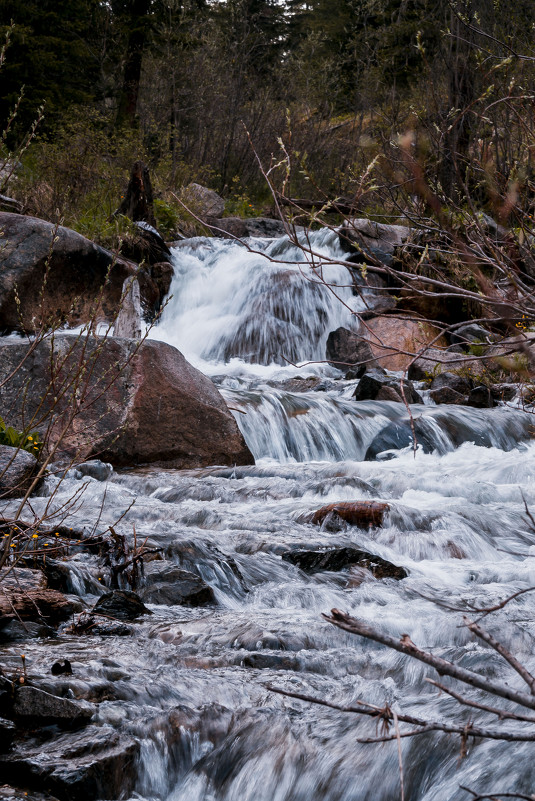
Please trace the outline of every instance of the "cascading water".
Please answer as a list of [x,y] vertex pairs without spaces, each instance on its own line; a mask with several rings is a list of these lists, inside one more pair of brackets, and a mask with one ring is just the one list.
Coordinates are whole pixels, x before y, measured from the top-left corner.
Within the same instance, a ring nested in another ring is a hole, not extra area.
[[[89,478],[69,525],[92,531],[99,508],[98,531],[123,514],[116,531],[143,542],[170,563],[198,573],[213,590],[217,604],[199,609],[154,603],[131,637],[64,636],[52,654],[72,661],[74,678],[48,679],[48,690],[99,698],[97,725],[110,737],[118,733],[137,748],[133,800],[162,801],[392,801],[401,797],[397,744],[363,745],[356,740],[382,733],[374,721],[274,694],[269,685],[350,705],[360,700],[425,717],[469,722],[473,713],[425,682],[432,669],[332,627],[320,615],[336,606],[398,638],[407,632],[414,642],[448,659],[521,687],[523,682],[497,654],[473,641],[457,614],[432,601],[446,600],[451,607],[486,606],[535,583],[535,535],[525,515],[524,502],[535,508],[535,446],[531,441],[531,417],[511,409],[478,410],[427,405],[413,407],[420,446],[414,455],[404,406],[386,402],[356,403],[351,397],[353,384],[324,362],[326,334],[338,327],[355,325],[350,312],[358,307],[344,266],[324,267],[328,287],[317,281],[323,267],[311,268],[285,240],[251,242],[258,255],[235,243],[199,239],[176,248],[173,298],[153,336],[172,342],[220,385],[257,459],[256,466],[182,471],[147,470],[118,474],[104,484]],[[468,757],[459,760],[460,740],[441,734],[430,733],[400,741],[406,801],[455,801],[468,797],[461,784],[482,792],[534,792],[532,746],[494,741],[470,743]],[[408,570],[407,579],[376,579],[360,568],[308,574],[283,557],[298,550],[361,548]],[[532,672],[535,668],[532,643],[535,595],[528,593],[495,614],[492,629]],[[310,522],[310,513],[331,502],[362,500],[384,501],[390,506],[382,527],[366,530],[343,524],[320,527]],[[98,592],[95,558],[80,556],[72,586],[85,586],[86,601],[93,602]],[[52,653],[31,640],[25,647],[26,659],[36,673],[47,674]],[[313,234],[314,251],[342,257],[331,233]],[[80,481],[67,477],[53,502],[59,509]],[[50,501],[45,486],[42,498],[31,499],[37,514]],[[6,657],[16,664],[21,650],[11,646]],[[480,716],[487,726],[505,726],[490,715]],[[288,362],[319,361],[299,370]]]

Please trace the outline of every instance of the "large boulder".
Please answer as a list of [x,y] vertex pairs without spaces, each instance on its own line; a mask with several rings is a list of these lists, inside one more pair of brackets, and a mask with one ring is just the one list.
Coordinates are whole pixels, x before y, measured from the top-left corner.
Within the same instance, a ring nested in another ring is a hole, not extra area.
[[95,305],[98,309],[96,315],[99,320],[112,321],[120,303],[124,280],[136,273],[140,285],[142,301],[146,314],[150,317],[158,308],[162,299],[157,284],[144,269],[140,269],[132,262],[116,256],[72,230],[62,226],[56,226],[40,219],[18,214],[0,212],[0,231],[2,235],[2,246],[0,250],[0,332],[19,330],[33,331],[41,322],[62,321],[74,326],[93,320]]
[[228,217],[224,218],[208,218],[207,224],[212,234],[217,237],[230,239],[252,237],[278,238],[284,236],[286,232],[285,224],[280,220],[269,218],[251,218]]
[[427,347],[445,347],[447,343],[436,327],[420,320],[408,317],[383,316],[366,321],[366,329],[363,333],[377,362],[385,369],[395,371],[405,370],[411,363],[415,355]]
[[[117,466],[150,463],[162,466],[184,468],[213,465],[253,464],[254,460],[228,407],[210,379],[191,366],[177,349],[165,343],[151,340],[142,342],[112,337],[99,339],[64,335],[43,340],[32,349],[26,342],[0,340],[0,405],[14,426],[21,427],[36,414],[32,427],[47,435],[47,448],[56,450],[57,457],[75,458],[82,461],[96,457]],[[12,373],[10,380],[1,384]]]

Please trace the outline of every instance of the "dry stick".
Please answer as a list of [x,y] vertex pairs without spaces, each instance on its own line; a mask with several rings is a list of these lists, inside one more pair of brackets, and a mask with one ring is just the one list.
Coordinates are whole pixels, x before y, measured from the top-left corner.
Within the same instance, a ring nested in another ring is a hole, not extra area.
[[428,677],[425,681],[451,696],[456,700],[463,705],[496,715],[501,719],[508,719],[523,722],[535,723],[535,717],[511,712],[506,710],[479,703],[468,699],[442,683]]
[[500,801],[501,798],[520,799],[520,801],[535,801],[535,795],[528,795],[517,793],[499,792],[499,796],[493,793],[487,794],[486,793],[482,794],[472,790],[466,786],[460,785],[460,789],[464,790],[472,795],[472,801]]
[[535,695],[535,678],[505,647],[488,632],[482,628],[475,622],[471,622],[465,616],[464,620],[469,630],[489,645],[506,660],[523,679],[530,689],[532,695]]
[[442,658],[420,649],[413,643],[408,635],[404,635],[400,640],[379,631],[359,620],[334,608],[330,616],[322,615],[327,621],[346,631],[380,643],[394,650],[417,659],[435,668],[440,675],[447,675],[469,685],[514,702],[527,708],[535,710],[535,697],[513,689],[468,669],[462,668]]
[[[458,734],[464,737],[469,736],[481,738],[514,742],[520,741],[535,742],[535,733],[519,733],[475,727],[470,723],[464,726],[447,722],[431,721],[408,714],[396,713],[399,721],[418,727],[415,731],[399,733],[401,737],[415,736],[432,731],[439,731],[449,734]],[[374,718],[379,718],[388,723],[393,722],[393,712],[387,706],[382,708],[362,701],[356,701],[361,706],[343,706],[320,698],[297,692],[286,690],[267,684],[266,689],[281,695],[312,703],[339,711],[358,714]],[[378,738],[368,738],[356,739],[360,743],[384,742],[396,739],[396,734]]]

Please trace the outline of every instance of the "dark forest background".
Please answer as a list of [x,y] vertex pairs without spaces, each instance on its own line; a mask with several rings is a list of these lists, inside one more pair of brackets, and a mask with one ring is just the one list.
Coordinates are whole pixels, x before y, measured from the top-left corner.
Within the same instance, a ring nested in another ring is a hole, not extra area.
[[[104,239],[135,159],[148,162],[155,186],[158,223],[170,232],[184,212],[172,195],[193,180],[209,185],[227,198],[227,212],[253,215],[268,211],[271,199],[254,151],[266,167],[284,157],[284,166],[273,173],[274,183],[289,179],[286,191],[296,197],[351,197],[358,189],[360,177],[374,159],[379,183],[388,184],[393,210],[401,202],[395,191],[404,179],[397,171],[400,137],[411,135],[410,145],[429,185],[440,197],[462,203],[463,196],[488,209],[498,194],[503,199],[513,181],[527,189],[524,212],[529,215],[535,144],[535,4],[530,0],[295,0],[277,4],[268,0],[108,0],[24,0],[0,0],[0,36],[10,39],[0,74],[0,129],[7,127],[2,156],[9,159],[45,106],[35,137],[19,159],[16,175],[7,189],[23,203],[25,211],[52,220],[61,220],[89,236]],[[365,213],[386,212],[384,194],[369,190],[361,202]]]

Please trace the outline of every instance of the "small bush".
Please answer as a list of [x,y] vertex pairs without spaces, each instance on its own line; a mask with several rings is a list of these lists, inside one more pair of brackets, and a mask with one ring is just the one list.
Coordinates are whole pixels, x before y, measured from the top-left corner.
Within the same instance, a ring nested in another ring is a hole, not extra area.
[[23,431],[19,431],[10,426],[7,426],[2,417],[0,417],[0,444],[22,449],[38,457],[43,445],[38,432],[32,432],[29,434]]

